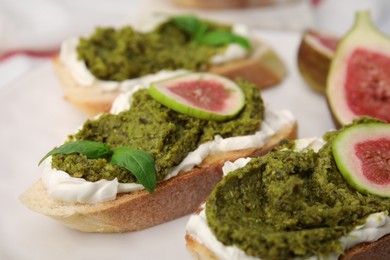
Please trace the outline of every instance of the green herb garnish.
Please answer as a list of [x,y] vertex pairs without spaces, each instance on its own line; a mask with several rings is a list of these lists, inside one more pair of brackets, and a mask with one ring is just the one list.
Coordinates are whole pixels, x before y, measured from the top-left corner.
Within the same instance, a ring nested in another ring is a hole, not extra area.
[[47,157],[58,154],[64,154],[66,155],[76,153],[85,155],[87,158],[91,159],[106,158],[111,157],[109,161],[111,163],[123,167],[133,173],[136,178],[150,193],[154,192],[156,186],[156,182],[155,162],[153,157],[147,152],[128,147],[121,147],[111,150],[107,144],[99,142],[89,141],[71,141],[53,149],[49,152],[39,161],[39,166]]
[[134,174],[139,182],[151,193],[155,191],[154,190],[156,185],[156,174],[150,174],[151,172],[155,173],[154,159],[149,153],[132,148],[128,147],[120,147],[115,150],[113,154],[110,162],[125,168]]
[[204,34],[201,38],[196,41],[200,43],[212,46],[217,46],[232,43],[236,43],[242,46],[246,49],[250,49],[250,46],[248,40],[242,37],[226,31],[214,31],[216,32],[211,32]]
[[49,152],[39,161],[39,165],[48,157],[52,155],[61,154],[66,154],[79,153],[84,154],[88,158],[93,159],[109,157],[112,153],[112,152],[107,144],[98,142],[90,141],[71,141],[73,142],[66,143],[60,146],[55,148]]
[[246,49],[250,49],[250,45],[249,41],[245,38],[241,36],[235,34],[229,31],[211,30],[206,22],[202,21],[196,17],[191,15],[186,15],[184,16],[178,16],[172,17],[172,21],[184,31],[190,35],[195,43],[208,45],[213,46],[218,46],[227,44],[232,43],[236,43],[240,45]]
[[[207,29],[208,25],[207,23],[200,21],[197,17],[189,15],[187,16],[178,16],[172,17],[172,19],[182,30],[191,35],[195,35],[199,32],[205,29]],[[203,27],[204,29],[201,28]]]

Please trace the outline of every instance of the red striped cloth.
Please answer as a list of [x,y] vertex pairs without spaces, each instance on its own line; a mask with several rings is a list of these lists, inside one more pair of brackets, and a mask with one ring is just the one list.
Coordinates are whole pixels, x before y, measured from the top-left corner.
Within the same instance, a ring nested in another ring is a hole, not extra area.
[[8,59],[17,55],[25,55],[34,58],[51,58],[57,54],[59,50],[38,51],[30,50],[13,50],[15,51],[11,51],[1,54],[0,55],[0,62],[4,61]]
[[311,1],[313,5],[313,6],[317,6],[322,0],[311,0]]

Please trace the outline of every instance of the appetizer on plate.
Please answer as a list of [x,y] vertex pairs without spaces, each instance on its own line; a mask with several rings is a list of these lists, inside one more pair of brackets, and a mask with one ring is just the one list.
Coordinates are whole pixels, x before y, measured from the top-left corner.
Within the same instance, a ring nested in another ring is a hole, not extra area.
[[159,16],[149,24],[139,28],[125,27],[116,29],[112,28],[97,28],[93,34],[83,37],[70,39],[62,43],[60,54],[54,60],[55,70],[63,88],[66,99],[83,111],[90,115],[95,115],[102,112],[108,112],[114,99],[119,94],[127,91],[139,84],[148,84],[153,81],[161,80],[190,71],[197,72],[210,72],[226,76],[234,80],[239,77],[256,84],[261,88],[265,88],[277,84],[284,79],[286,72],[284,63],[270,47],[256,36],[243,24],[224,25],[189,15],[169,17],[165,16]]
[[390,180],[389,176],[390,142],[390,124],[371,118],[361,118],[338,131],[329,131],[322,139],[314,138],[300,139],[286,143],[264,156],[256,158],[241,158],[233,163],[227,162],[223,168],[225,175],[212,192],[206,202],[202,204],[188,222],[186,235],[187,247],[195,259],[339,259],[388,259],[390,242],[390,218],[388,214],[390,206]]
[[51,150],[41,161],[44,166],[43,174],[38,182],[21,195],[21,200],[25,205],[33,210],[63,222],[69,227],[86,232],[121,232],[139,230],[168,221],[195,211],[201,201],[205,199],[222,176],[221,166],[224,162],[242,157],[263,155],[283,139],[296,137],[296,121],[289,110],[275,111],[263,103],[260,92],[256,85],[241,80],[235,82],[221,76],[205,73],[190,73],[163,81],[155,82],[150,86],[138,85],[131,90],[118,96],[113,105],[111,113],[106,113],[89,120],[67,139],[64,144]]

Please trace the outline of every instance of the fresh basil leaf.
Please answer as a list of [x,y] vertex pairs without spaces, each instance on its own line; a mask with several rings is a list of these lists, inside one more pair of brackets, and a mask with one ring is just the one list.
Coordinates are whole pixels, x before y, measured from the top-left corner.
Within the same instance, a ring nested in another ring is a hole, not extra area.
[[250,49],[250,45],[249,41],[245,38],[228,31],[207,31],[209,26],[206,22],[203,22],[195,16],[191,15],[185,15],[183,16],[176,16],[171,18],[176,25],[177,25],[184,31],[192,36],[194,41],[199,44],[203,44],[213,46],[218,46],[232,43],[236,43],[242,46],[246,49]]
[[240,45],[246,49],[249,50],[251,47],[250,43],[247,38],[234,34],[233,33],[232,39],[232,43],[236,43]]
[[178,26],[184,31],[188,33],[192,36],[195,36],[198,32],[202,26],[202,22],[196,17],[191,15],[187,15],[183,16],[178,16],[172,17],[173,22]]
[[206,32],[208,28],[208,24],[203,22],[201,22],[197,31],[195,35],[194,36],[194,40],[197,41],[197,40],[202,38]]
[[86,156],[91,159],[106,157],[111,156],[112,152],[107,144],[99,142],[89,141],[72,141],[55,148],[49,152],[39,161],[39,165],[48,157],[52,155],[59,154],[68,154],[77,153],[82,154]]
[[148,153],[144,151],[137,150],[133,148],[127,147],[121,147],[114,150],[110,163],[118,165],[125,168],[134,174],[137,179],[150,193],[154,192],[156,186],[156,182],[155,162],[153,157]]
[[232,33],[227,31],[214,31],[212,32],[208,32],[204,34],[201,38],[197,39],[197,42],[201,44],[205,44],[213,46],[218,46],[227,44],[232,43],[236,43],[242,46],[246,49],[250,49],[250,45],[249,41],[245,38]]

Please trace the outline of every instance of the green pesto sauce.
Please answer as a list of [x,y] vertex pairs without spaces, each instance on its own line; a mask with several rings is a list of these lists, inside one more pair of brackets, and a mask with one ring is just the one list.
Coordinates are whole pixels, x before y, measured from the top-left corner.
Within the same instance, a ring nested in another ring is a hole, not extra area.
[[[349,186],[337,169],[332,153],[332,141],[338,132],[328,132],[324,137],[327,141],[326,145],[317,153],[310,150],[306,152],[295,152],[291,150],[276,150],[263,157],[252,159],[247,166],[227,175],[217,186],[210,196],[206,208],[206,215],[210,227],[219,240],[226,245],[235,245],[250,255],[266,259],[290,259],[296,257],[308,257],[314,255],[326,255],[332,252],[341,252],[342,248],[338,240],[356,226],[364,223],[367,216],[372,213],[388,210],[390,206],[390,200],[371,195],[363,195]],[[364,118],[361,122],[368,121]]]
[[[222,46],[217,47],[213,46],[195,44],[189,35],[181,30],[178,26],[171,21],[160,24],[154,31],[146,33],[137,32],[130,26],[116,30],[112,28],[97,28],[92,36],[80,39],[77,49],[79,59],[85,61],[86,65],[92,74],[96,77],[103,80],[121,81],[146,75],[159,72],[161,70],[168,70],[185,69],[195,71],[201,71],[207,69],[211,57],[218,53],[222,52],[226,47]],[[217,28],[221,30],[231,31],[230,27],[209,22],[208,24],[210,29]]]
[[[200,144],[214,139],[217,134],[225,138],[252,134],[259,129],[263,117],[264,109],[259,90],[255,85],[242,81],[237,81],[244,93],[246,104],[242,111],[233,119],[223,122],[211,121],[194,118],[176,112],[164,106],[152,98],[146,89],[134,93],[131,109],[122,112],[117,115],[105,114],[94,120],[88,120],[79,132],[69,139],[97,141],[107,143],[113,149],[124,146],[128,146],[148,152],[154,157],[156,165],[157,181],[163,180],[171,168],[179,164],[187,155],[191,151],[195,150]],[[71,155],[54,155],[52,161],[53,167],[68,173],[72,176],[84,178],[89,181],[96,181],[102,179],[112,180],[116,177],[122,183],[136,182],[135,177],[129,172],[118,166],[109,164],[106,159],[89,159],[81,155],[73,154]]]

